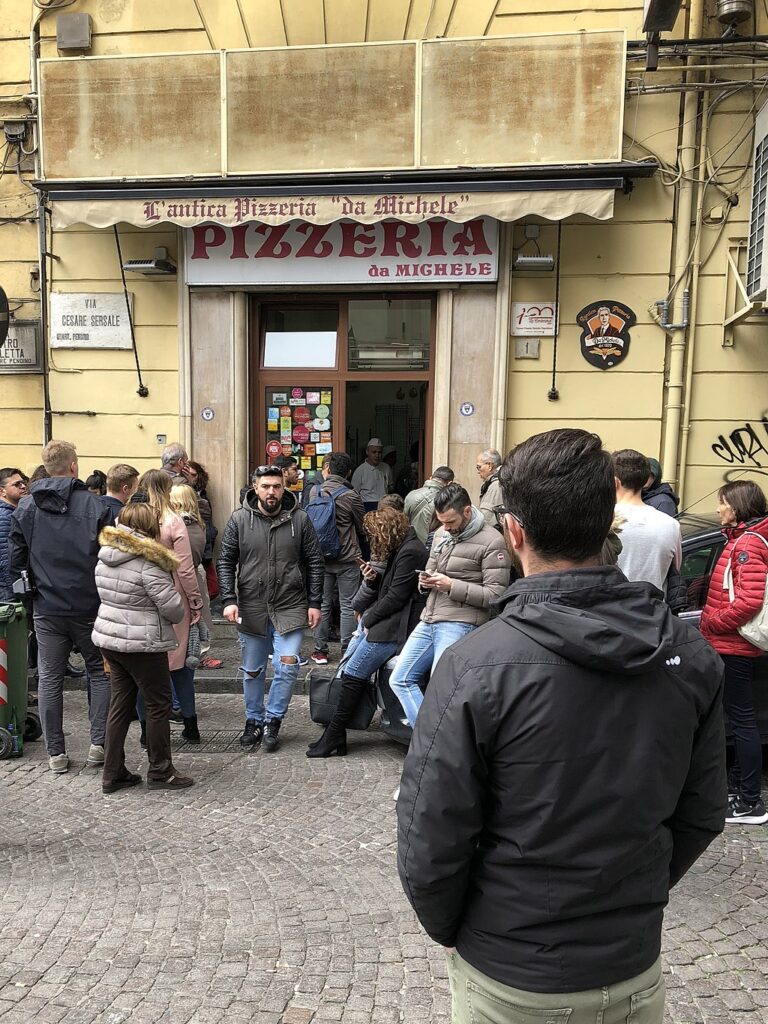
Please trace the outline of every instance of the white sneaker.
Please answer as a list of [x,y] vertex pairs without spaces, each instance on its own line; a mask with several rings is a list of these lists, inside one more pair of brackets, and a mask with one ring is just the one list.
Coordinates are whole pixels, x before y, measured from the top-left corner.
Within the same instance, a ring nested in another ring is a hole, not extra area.
[[398,801],[400,793],[400,786],[398,786],[396,790],[394,792],[392,796],[392,798],[395,803]]
[[55,773],[63,773],[67,772],[69,765],[69,759],[65,752],[60,754],[49,757],[49,769]]
[[86,765],[94,767],[99,766],[103,766],[105,759],[104,746],[91,744],[89,750],[87,758]]

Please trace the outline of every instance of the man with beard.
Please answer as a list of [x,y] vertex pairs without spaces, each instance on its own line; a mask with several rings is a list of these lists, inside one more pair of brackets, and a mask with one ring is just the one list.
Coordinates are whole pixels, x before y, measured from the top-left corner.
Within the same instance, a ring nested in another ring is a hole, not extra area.
[[[319,625],[323,590],[324,562],[317,536],[306,512],[299,507],[295,496],[284,488],[281,468],[263,465],[253,470],[252,488],[245,493],[241,508],[234,512],[225,528],[217,566],[224,618],[238,625],[243,659],[242,668],[246,722],[240,745],[250,750],[262,744],[268,753],[278,749],[280,725],[287,710],[298,673],[300,650],[305,628],[314,629]],[[274,675],[264,711],[265,672],[269,653],[273,653]]]
[[430,682],[405,763],[398,806],[400,878],[426,933],[446,949],[455,1024],[484,1020],[507,1024],[538,1020],[588,1024],[603,1020],[662,1024],[665,990],[660,959],[662,917],[670,891],[723,828],[727,803],[721,662],[696,629],[674,617],[652,584],[628,581],[615,565],[601,565],[601,551],[614,517],[614,466],[599,437],[579,429],[559,429],[529,438],[507,456],[500,474],[504,506],[496,511],[509,548],[518,555],[525,574],[503,596],[499,616],[446,651]]
[[419,590],[429,595],[420,621],[406,641],[390,679],[390,687],[399,699],[409,724],[413,727],[423,698],[420,681],[434,669],[445,649],[489,619],[491,601],[502,594],[510,580],[510,559],[501,534],[486,523],[479,510],[473,506],[466,488],[452,482],[444,487],[434,498],[434,508],[440,527],[435,533],[428,562],[419,579]]

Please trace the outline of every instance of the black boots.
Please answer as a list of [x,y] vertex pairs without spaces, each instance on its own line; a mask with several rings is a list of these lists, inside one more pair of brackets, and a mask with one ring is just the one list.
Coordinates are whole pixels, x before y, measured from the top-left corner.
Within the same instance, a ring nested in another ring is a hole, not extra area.
[[332,719],[326,728],[319,741],[309,747],[305,755],[310,758],[325,758],[333,756],[346,756],[347,752],[346,737],[346,726],[357,707],[365,687],[370,685],[368,679],[360,679],[344,674],[339,700]]
[[266,724],[263,741],[263,747],[265,751],[270,753],[275,751],[279,744],[279,738],[278,736],[281,724],[281,720],[277,719],[269,719]]
[[183,718],[184,728],[181,735],[184,740],[191,744],[200,744],[200,736],[197,723],[197,715]]
[[145,750],[147,745],[146,738],[146,721],[141,719],[140,724],[140,747]]

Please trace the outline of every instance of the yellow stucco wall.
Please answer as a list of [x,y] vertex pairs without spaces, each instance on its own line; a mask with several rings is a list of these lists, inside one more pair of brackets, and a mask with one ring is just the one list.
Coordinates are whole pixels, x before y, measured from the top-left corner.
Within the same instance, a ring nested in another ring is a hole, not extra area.
[[[614,220],[605,224],[577,220],[563,224],[560,294],[562,328],[558,344],[558,402],[548,401],[553,355],[552,339],[542,339],[539,360],[515,360],[512,340],[508,365],[507,444],[554,425],[593,426],[611,447],[635,446],[654,456],[662,452],[669,342],[647,309],[670,289],[677,189],[657,178],[639,181],[632,196],[617,196]],[[143,0],[79,0],[72,9],[92,15],[95,55],[206,50],[222,47],[269,46],[446,36],[625,28],[630,38],[641,38],[643,0],[545,0],[535,9],[520,0],[237,0],[167,0],[162,5]],[[728,208],[716,187],[708,187],[703,205],[708,216],[701,230],[702,266],[695,331],[685,503],[697,501],[745,462],[759,476],[768,459],[747,433],[737,435],[754,453],[737,457],[717,440],[751,424],[768,449],[768,434],[762,424],[768,357],[765,321],[737,327],[733,348],[723,348],[724,280],[727,247],[747,233],[750,175],[736,180],[752,158],[748,132],[757,90],[747,88],[718,106],[710,124],[710,154],[740,199],[723,226],[716,207]],[[141,468],[156,463],[159,434],[180,435],[178,285],[172,280],[132,277],[138,347],[150,396],[140,400],[131,352],[54,352],[50,376],[54,434],[77,442],[85,470],[129,457]],[[75,228],[55,234],[52,288],[63,291],[118,291],[119,274],[112,232]],[[592,368],[581,358],[575,313],[590,301],[606,297],[623,301],[637,312],[629,356],[618,368],[604,372]],[[650,150],[671,165],[677,160],[682,104],[680,92],[628,98],[625,111],[625,157],[638,160]],[[0,442],[5,462],[35,463],[42,434],[42,400],[40,379],[0,376]],[[0,12],[0,118],[23,108],[8,98],[28,90],[29,0],[4,0]],[[32,298],[29,271],[37,261],[36,226],[32,224],[0,224],[0,281],[11,295]],[[147,232],[121,228],[125,259],[148,254],[155,245],[165,245],[177,256],[177,234],[164,228]],[[555,274],[512,274],[512,302],[554,298]],[[0,217],[32,206],[14,174],[0,179]],[[655,86],[679,82],[678,71],[644,75],[642,63],[631,63],[631,77]],[[41,56],[56,56],[54,14],[41,19]],[[542,223],[539,245],[544,252],[555,252],[556,227]],[[768,32],[768,12],[758,3],[756,32]],[[690,2],[685,2],[674,35],[684,36]],[[721,33],[708,3],[704,33]],[[727,78],[748,80],[750,70],[728,69]],[[515,229],[515,247],[523,243],[522,226]]]

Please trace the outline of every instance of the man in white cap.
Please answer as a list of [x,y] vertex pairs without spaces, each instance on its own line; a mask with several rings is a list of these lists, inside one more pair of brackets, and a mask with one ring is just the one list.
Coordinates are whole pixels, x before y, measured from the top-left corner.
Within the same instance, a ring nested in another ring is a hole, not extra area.
[[366,447],[366,459],[355,471],[352,477],[352,486],[360,495],[365,507],[366,512],[375,510],[380,499],[391,490],[388,468],[382,461],[383,444],[379,438],[374,437],[370,439]]

